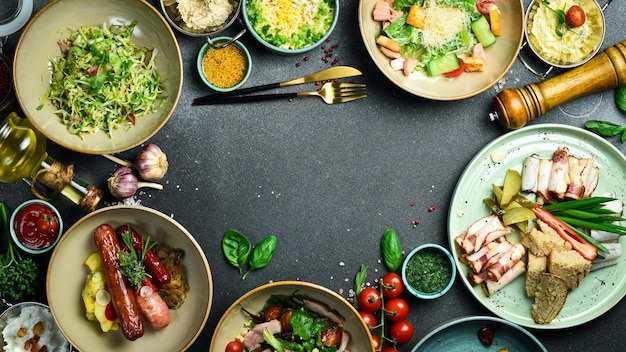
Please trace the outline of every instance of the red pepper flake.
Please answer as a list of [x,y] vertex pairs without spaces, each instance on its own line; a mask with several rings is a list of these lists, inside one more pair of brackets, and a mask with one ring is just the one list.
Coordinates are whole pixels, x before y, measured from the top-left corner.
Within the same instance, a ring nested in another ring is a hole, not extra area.
[[330,42],[331,41],[330,37],[326,39],[326,42]]
[[417,226],[418,224],[419,226],[420,222],[419,220],[413,220],[412,222],[413,228],[416,228]]
[[309,57],[307,56],[306,56],[302,59],[306,62],[309,61]]
[[297,67],[301,67],[301,63],[300,62],[296,63],[295,67],[296,66]]
[[436,207],[434,204],[432,205],[428,208],[428,211],[431,212],[435,211]]

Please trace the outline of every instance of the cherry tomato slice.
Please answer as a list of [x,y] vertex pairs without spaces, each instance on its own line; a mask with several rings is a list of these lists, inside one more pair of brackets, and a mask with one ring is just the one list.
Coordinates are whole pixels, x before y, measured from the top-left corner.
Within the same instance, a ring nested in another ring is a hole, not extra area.
[[465,64],[464,62],[461,58],[457,58],[460,66],[458,69],[444,73],[445,76],[449,78],[454,78],[459,76],[463,73],[465,68]]
[[581,7],[577,5],[573,5],[567,10],[566,15],[566,21],[573,27],[578,27],[582,26],[585,22],[586,20],[586,16],[585,12]]
[[105,308],[105,317],[110,321],[114,321],[116,318],[117,320],[117,314],[115,310],[112,302],[109,302]]
[[412,338],[414,334],[414,330],[413,325],[408,321],[404,320],[397,322],[393,323],[390,328],[390,333],[391,337],[395,339],[398,344],[408,343]]
[[479,12],[484,15],[489,15],[489,11],[492,6],[497,6],[497,4],[496,0],[479,0],[477,1],[476,2],[476,7]]
[[372,313],[377,311],[381,309],[382,304],[380,294],[377,289],[372,287],[368,287],[363,289],[358,296],[358,304],[361,310]]
[[383,296],[388,299],[393,298],[400,296],[404,289],[404,285],[402,279],[400,275],[394,272],[386,273],[382,278],[382,288]]
[[271,306],[266,309],[264,317],[266,321],[268,321],[278,319],[282,316],[283,312],[283,311],[282,307],[276,305],[272,306]]

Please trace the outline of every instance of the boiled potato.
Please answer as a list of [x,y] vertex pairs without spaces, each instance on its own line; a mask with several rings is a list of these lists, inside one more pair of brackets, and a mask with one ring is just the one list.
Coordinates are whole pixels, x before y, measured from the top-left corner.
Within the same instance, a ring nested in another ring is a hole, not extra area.
[[99,322],[102,331],[106,332],[119,329],[119,321],[116,319],[115,321],[111,321],[106,318],[105,313],[106,305],[98,304],[96,301],[97,290],[106,289],[106,279],[102,270],[100,255],[96,252],[92,253],[85,262],[91,271],[87,276],[84,288],[82,292],[82,296],[86,311],[86,316],[88,320],[93,321],[95,320]]

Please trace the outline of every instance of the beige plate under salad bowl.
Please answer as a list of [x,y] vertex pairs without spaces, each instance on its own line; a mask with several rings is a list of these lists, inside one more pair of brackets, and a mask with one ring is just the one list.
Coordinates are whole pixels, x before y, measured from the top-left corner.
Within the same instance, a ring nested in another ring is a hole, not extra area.
[[[15,51],[14,64],[14,85],[19,102],[26,116],[36,128],[52,141],[70,150],[90,154],[112,153],[127,150],[144,142],[162,128],[173,112],[181,94],[183,74],[182,60],[180,51],[176,38],[169,25],[157,10],[145,0],[130,1],[126,0],[54,0],[41,9],[28,24],[20,38]],[[76,29],[82,26],[108,27],[113,24],[129,24],[133,21],[138,21],[132,35],[133,45],[158,49],[156,60],[157,70],[164,84],[167,97],[163,105],[156,112],[136,118],[136,123],[126,130],[124,127],[114,130],[111,138],[107,133],[100,131],[81,137],[68,132],[66,127],[54,113],[56,107],[48,101],[41,110],[37,110],[41,100],[50,85],[50,75],[49,68],[50,60],[61,54],[58,41],[67,37],[68,31],[58,31],[62,29]]]
[[[167,215],[143,206],[118,205],[103,208],[87,215],[74,224],[63,236],[53,252],[47,273],[46,286],[47,298],[51,312],[57,324],[69,342],[78,350],[91,352],[126,351],[182,351],[187,349],[197,338],[207,322],[212,303],[213,291],[212,277],[209,265],[202,249],[194,238],[184,227]],[[171,323],[162,330],[157,331],[144,324],[145,331],[142,337],[134,341],[127,341],[120,330],[103,333],[97,322],[87,320],[81,293],[90,269],[84,264],[87,257],[97,250],[93,238],[94,229],[106,222],[115,228],[129,223],[144,239],[149,235],[151,240],[184,250],[185,255],[182,261],[183,275],[191,287],[181,308],[170,310]]]
[[348,347],[350,351],[374,352],[374,346],[372,345],[370,332],[357,311],[344,297],[324,287],[311,283],[299,281],[279,281],[260,286],[248,292],[235,301],[226,311],[220,320],[213,335],[208,352],[223,352],[227,344],[247,329],[245,325],[252,319],[241,310],[244,308],[256,315],[262,310],[265,303],[271,295],[291,295],[297,292],[297,294],[322,303],[326,305],[332,310],[346,319],[343,325],[344,331],[348,332],[350,336]]
[[376,65],[383,74],[396,85],[407,92],[417,96],[434,100],[449,101],[465,99],[476,95],[495,85],[509,70],[518,55],[524,36],[524,9],[523,0],[498,1],[502,33],[497,39],[496,43],[485,49],[486,61],[486,68],[484,72],[465,73],[458,77],[453,79],[442,77],[437,78],[420,75],[405,76],[402,72],[392,69],[389,58],[382,53],[376,43],[376,39],[381,30],[381,23],[374,20],[372,15],[375,4],[380,0],[360,0],[358,12],[358,18],[362,39],[369,54]]

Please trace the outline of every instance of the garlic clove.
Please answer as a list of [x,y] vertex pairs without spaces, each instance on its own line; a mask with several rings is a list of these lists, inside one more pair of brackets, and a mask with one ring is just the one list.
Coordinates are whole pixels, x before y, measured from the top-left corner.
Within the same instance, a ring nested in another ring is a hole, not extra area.
[[131,168],[126,166],[122,166],[114,172],[114,173],[107,181],[108,187],[111,194],[114,198],[118,199],[122,199],[127,198],[133,196],[136,192],[138,188],[138,180]]
[[147,181],[160,181],[165,175],[168,169],[168,163],[166,155],[156,144],[148,144],[140,151],[135,161],[135,167],[141,178]]

